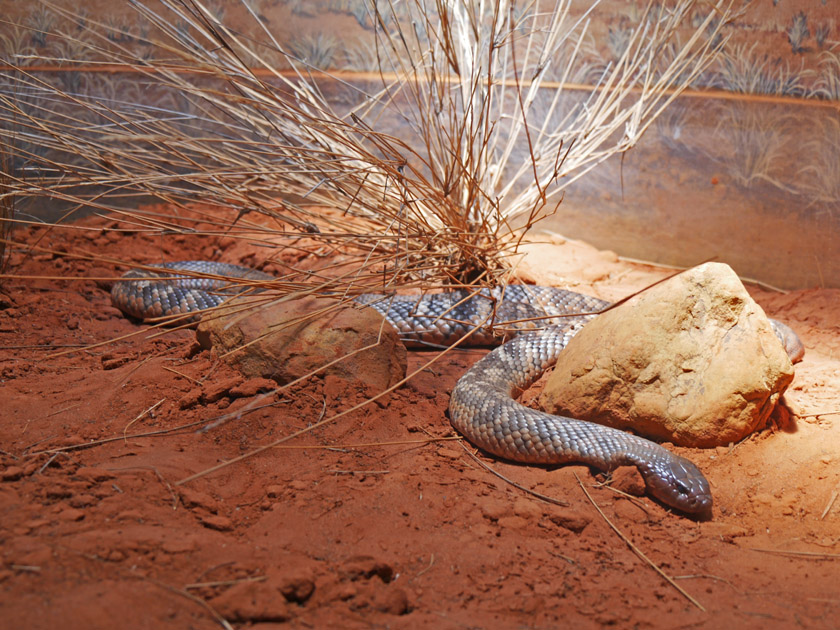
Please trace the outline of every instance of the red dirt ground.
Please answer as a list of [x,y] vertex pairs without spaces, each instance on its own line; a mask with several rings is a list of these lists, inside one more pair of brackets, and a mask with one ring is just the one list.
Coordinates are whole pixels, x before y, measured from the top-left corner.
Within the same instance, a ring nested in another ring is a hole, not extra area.
[[[552,468],[515,465],[478,453],[478,459],[520,485],[568,503],[565,507],[539,500],[488,472],[456,441],[431,441],[454,435],[446,416],[449,390],[481,350],[455,350],[387,398],[288,443],[184,484],[185,478],[294,432],[359,400],[359,391],[316,378],[261,402],[257,410],[199,434],[196,427],[255,402],[260,382],[247,382],[195,343],[193,331],[119,338],[148,328],[122,317],[98,282],[30,278],[114,276],[123,269],[66,257],[61,252],[91,251],[128,261],[149,262],[207,257],[251,264],[261,254],[218,238],[108,232],[100,218],[76,224],[88,229],[23,228],[14,233],[17,242],[36,242],[59,253],[13,252],[9,272],[0,289],[0,626],[11,628],[212,628],[221,626],[273,628],[592,628],[610,626],[625,628],[834,628],[838,625],[840,560],[840,393],[840,290],[804,290],[784,294],[749,288],[768,314],[791,324],[802,336],[808,352],[773,426],[730,448],[678,451],[700,465],[711,481],[716,501],[712,519],[697,523],[647,499],[620,495],[598,483],[604,479],[581,465]],[[616,299],[668,274],[667,270],[625,262],[584,245],[555,238],[551,244],[532,245],[520,268],[525,280],[561,285],[608,299]],[[614,525],[697,602],[697,606],[639,558],[611,528],[584,494],[584,487]],[[421,366],[430,353],[409,352],[409,370]]]

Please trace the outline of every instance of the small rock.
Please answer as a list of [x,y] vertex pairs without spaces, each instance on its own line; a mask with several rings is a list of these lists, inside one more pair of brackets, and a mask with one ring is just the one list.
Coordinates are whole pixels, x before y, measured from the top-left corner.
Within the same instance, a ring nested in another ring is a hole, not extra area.
[[55,500],[64,499],[73,496],[74,488],[70,485],[65,485],[57,482],[46,489],[45,494],[48,499]]
[[217,513],[219,506],[219,502],[210,495],[186,486],[182,486],[179,491],[181,501],[185,507],[189,508],[200,507],[212,513]]
[[59,513],[58,516],[59,519],[67,522],[74,522],[83,520],[85,517],[85,513],[81,510],[74,508],[66,508]]
[[99,321],[106,321],[112,319],[124,319],[125,317],[123,313],[116,307],[104,305],[98,305],[93,317]]
[[459,451],[451,448],[443,447],[439,447],[437,450],[437,454],[442,457],[453,460],[457,460],[461,458],[464,454],[463,450]]
[[202,393],[201,398],[202,402],[209,403],[216,402],[223,398],[228,396],[230,391],[241,384],[243,380],[241,376],[232,377],[216,382],[211,382],[206,384]]
[[522,529],[526,527],[528,522],[526,519],[520,516],[505,516],[498,519],[497,524],[504,530],[509,530],[513,531]]
[[549,514],[549,518],[554,524],[576,533],[582,532],[591,521],[591,517],[587,515],[572,509],[563,509]]
[[353,600],[359,593],[360,589],[356,584],[350,583],[341,583],[332,585],[328,589],[328,593],[325,598],[328,601],[336,600],[343,601]]
[[389,583],[393,578],[395,573],[392,567],[386,563],[377,560],[369,556],[357,556],[347,560],[342,570],[345,575],[352,580],[377,576],[385,583]]
[[24,525],[31,530],[39,528],[49,524],[50,522],[49,520],[41,518],[37,518],[25,522]]
[[[7,322],[0,322],[0,333],[19,333],[19,327],[12,321]],[[10,310],[7,315],[11,316]],[[4,374],[6,373],[4,370]],[[11,372],[8,373],[11,374]]]
[[58,445],[63,447],[72,446],[79,446],[85,444],[86,440],[82,436],[75,434],[71,434],[64,437],[58,441]]
[[116,520],[125,520],[136,521],[142,523],[145,517],[144,513],[140,510],[136,509],[129,509],[119,513],[116,517]]
[[19,479],[24,476],[24,472],[23,468],[16,466],[9,466],[0,474],[0,478],[4,481],[14,481]]
[[103,356],[101,363],[103,370],[112,370],[120,367],[127,364],[131,361],[133,357],[129,356],[125,356],[106,358]]
[[279,585],[279,590],[288,601],[301,604],[307,601],[312,595],[315,589],[315,584],[311,579],[303,577],[293,577],[283,580]]
[[507,502],[487,498],[480,500],[479,506],[478,506],[482,516],[486,519],[492,522],[495,522],[502,518],[511,514],[511,505]]
[[290,614],[288,604],[275,587],[265,582],[252,582],[236,584],[211,601],[210,605],[226,619],[231,621],[260,623],[273,622],[282,622],[290,619]]
[[547,411],[631,430],[642,435],[683,446],[708,447],[736,442],[764,424],[793,377],[792,364],[761,308],[752,300],[733,271],[725,264],[707,263],[663,282],[590,321],[569,343],[547,383],[539,401]]
[[36,460],[31,460],[23,466],[24,473],[25,477],[33,474],[40,470],[43,464]]
[[362,309],[349,306],[335,309],[336,301],[324,298],[314,298],[278,303],[264,308],[265,297],[261,296],[255,302],[253,297],[243,297],[233,300],[216,317],[203,319],[198,327],[197,338],[204,348],[211,348],[248,378],[269,378],[283,385],[324,367],[323,373],[366,384],[378,393],[404,379],[406,368],[406,350],[392,326],[382,327],[382,316],[369,308]]
[[372,600],[372,604],[375,609],[381,612],[393,615],[402,615],[410,612],[410,606],[408,597],[405,591],[392,585],[376,593]]
[[178,407],[183,410],[189,409],[196,406],[200,401],[202,397],[202,392],[201,388],[197,387],[188,392],[178,400]]
[[201,524],[208,528],[219,531],[229,531],[233,529],[233,522],[227,517],[220,515],[209,515],[201,519]]
[[543,515],[544,511],[541,504],[534,500],[526,498],[520,498],[515,500],[513,507],[513,511],[516,516],[531,520],[535,520],[539,518]]
[[78,494],[69,498],[69,502],[70,506],[76,508],[81,508],[90,506],[96,503],[97,501],[96,497],[90,494]]
[[115,478],[114,474],[106,469],[94,467],[81,467],[74,474],[74,476],[85,481],[92,481],[101,482]]
[[749,536],[753,533],[742,526],[732,523],[718,522],[710,521],[702,525],[702,534],[710,539],[716,538],[725,542],[732,542],[737,538]]
[[245,398],[254,396],[259,393],[270,392],[277,389],[277,383],[273,380],[262,378],[251,378],[230,389],[229,396],[237,398]]

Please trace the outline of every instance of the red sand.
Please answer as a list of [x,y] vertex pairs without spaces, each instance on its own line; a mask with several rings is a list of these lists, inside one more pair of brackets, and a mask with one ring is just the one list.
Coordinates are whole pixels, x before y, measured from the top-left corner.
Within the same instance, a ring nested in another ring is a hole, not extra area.
[[[569,504],[563,507],[538,500],[488,472],[456,441],[429,441],[453,435],[446,416],[449,390],[481,350],[459,350],[448,355],[384,401],[350,414],[289,443],[179,486],[186,477],[295,432],[362,399],[351,384],[313,379],[257,404],[274,403],[199,434],[192,426],[255,403],[258,383],[246,383],[207,351],[198,351],[192,330],[151,337],[143,334],[101,346],[90,345],[146,329],[111,308],[107,292],[95,282],[7,279],[0,288],[0,619],[7,628],[215,628],[227,617],[235,626],[306,628],[456,628],[559,627],[828,628],[836,625],[840,568],[840,467],[840,290],[814,290],[780,294],[749,288],[768,313],[795,327],[808,350],[773,426],[730,448],[680,451],[707,472],[716,500],[713,519],[695,523],[645,498],[626,498],[603,486],[586,466],[547,468],[506,463],[480,453],[477,458],[517,483]],[[524,277],[616,300],[669,272],[626,262],[581,244],[556,240],[555,244],[533,246],[521,269]],[[220,248],[227,262],[251,262],[244,247],[204,236],[163,238],[140,234],[34,228],[17,231],[16,240],[69,252],[90,251],[134,262],[209,257]],[[15,251],[9,274],[32,276],[89,277],[116,275],[112,267],[56,255]],[[633,553],[586,498],[583,486],[618,529],[702,606],[701,610]],[[431,358],[429,353],[410,352],[409,371]]]

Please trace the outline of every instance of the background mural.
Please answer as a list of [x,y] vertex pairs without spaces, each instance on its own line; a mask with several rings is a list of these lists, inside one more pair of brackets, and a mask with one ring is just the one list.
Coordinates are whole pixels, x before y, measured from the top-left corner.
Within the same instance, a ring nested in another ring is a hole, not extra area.
[[[571,186],[558,210],[542,227],[630,257],[686,267],[713,258],[731,264],[740,274],[783,288],[815,286],[840,287],[840,44],[835,3],[827,0],[755,0],[746,3],[723,54],[693,82],[692,89],[676,100],[624,158],[611,160]],[[105,102],[133,103],[162,111],[190,113],[193,104],[181,94],[150,86],[143,77],[105,63],[95,49],[118,50],[129,56],[163,59],[166,53],[145,43],[155,37],[155,26],[138,18],[129,4],[100,1],[58,3],[53,7],[32,3],[2,1],[6,21],[0,24],[0,59],[29,74],[33,85],[44,81],[70,94],[93,95]],[[286,51],[313,69],[325,69],[342,80],[324,87],[339,105],[358,102],[359,93],[351,87],[375,79],[378,70],[373,18],[365,0],[252,0],[247,3],[210,0],[204,4],[229,28],[264,41],[258,24],[265,25]],[[647,1],[607,0],[591,9],[591,2],[573,2],[571,11],[590,21],[578,60],[566,82],[572,98],[585,98],[597,89],[605,68],[622,57],[630,30],[640,24]],[[3,78],[5,96],[45,113],[55,106],[33,89],[30,94]],[[23,206],[20,211],[53,220],[64,210],[58,203]],[[290,68],[289,58],[267,45],[264,58],[279,68]],[[707,15],[699,8],[691,21],[700,25]],[[44,149],[33,145],[24,150],[40,156]],[[70,7],[75,16],[63,14],[60,7]],[[399,133],[398,120],[386,123]],[[4,119],[3,126],[15,126],[15,120]],[[25,160],[14,167],[26,170]]]

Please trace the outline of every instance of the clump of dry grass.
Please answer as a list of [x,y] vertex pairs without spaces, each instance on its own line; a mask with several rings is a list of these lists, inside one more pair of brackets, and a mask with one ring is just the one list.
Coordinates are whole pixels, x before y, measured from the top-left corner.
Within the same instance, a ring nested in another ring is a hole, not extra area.
[[773,63],[766,54],[760,56],[755,52],[758,41],[750,45],[741,44],[722,54],[720,58],[719,69],[712,82],[715,86],[729,91],[747,94],[763,94],[793,96],[802,96],[808,93],[808,81],[812,72],[803,69],[804,62],[800,63],[799,70],[792,66],[789,61],[783,65],[778,61]]
[[840,54],[833,51],[825,51],[820,56],[820,75],[812,94],[812,96],[829,100],[840,100]]
[[[614,154],[631,149],[659,113],[706,67],[726,39],[718,36],[732,17],[732,1],[650,3],[635,29],[628,29],[622,50],[587,96],[573,99],[563,88],[578,65],[577,54],[587,34],[589,14],[572,15],[570,2],[529,2],[523,9],[505,0],[471,2],[460,0],[370,2],[367,9],[378,60],[377,73],[357,78],[327,76],[276,39],[248,2],[243,2],[262,38],[235,33],[217,18],[218,12],[197,0],[166,0],[158,9],[140,2],[132,3],[148,25],[135,40],[154,52],[144,59],[88,15],[86,39],[54,29],[51,36],[79,46],[141,83],[147,99],[156,96],[164,106],[69,92],[27,72],[8,73],[5,80],[39,100],[33,107],[0,97],[0,123],[50,155],[25,154],[31,177],[10,179],[10,187],[19,197],[48,195],[71,203],[110,211],[108,195],[152,195],[176,210],[197,199],[216,205],[219,231],[227,233],[246,215],[255,211],[274,218],[277,234],[341,248],[363,269],[375,264],[378,273],[359,273],[381,290],[420,282],[426,285],[504,282],[521,235],[556,208],[565,187]],[[166,233],[174,228],[159,218],[132,211],[124,220]],[[701,4],[712,8],[676,49],[675,36]],[[325,94],[338,85],[356,95],[354,104],[340,112]],[[78,21],[70,11],[50,6],[72,24]]]
[[786,182],[785,172],[790,168],[791,140],[794,136],[796,118],[782,106],[757,107],[755,103],[731,101],[721,104],[713,117],[718,121],[713,133],[709,134],[704,151],[713,159],[724,165],[728,174],[746,188],[761,184],[768,184],[786,192],[795,192]]
[[833,218],[840,213],[840,180],[837,175],[840,170],[840,120],[830,114],[819,115],[815,123],[816,136],[804,144],[805,155],[809,158],[807,163],[799,169],[798,180],[801,191],[815,204]]

